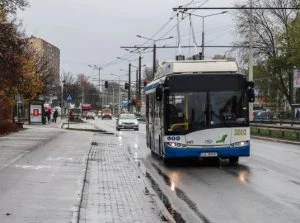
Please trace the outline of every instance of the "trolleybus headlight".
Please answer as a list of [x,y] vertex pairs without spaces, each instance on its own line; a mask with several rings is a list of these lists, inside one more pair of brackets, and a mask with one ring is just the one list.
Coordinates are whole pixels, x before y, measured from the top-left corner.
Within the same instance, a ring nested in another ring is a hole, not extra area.
[[171,142],[167,142],[166,141],[165,146],[169,147],[178,148],[185,148],[186,146],[186,144]]
[[231,144],[232,147],[236,147],[245,146],[249,144],[249,141],[243,141],[239,142],[236,142]]

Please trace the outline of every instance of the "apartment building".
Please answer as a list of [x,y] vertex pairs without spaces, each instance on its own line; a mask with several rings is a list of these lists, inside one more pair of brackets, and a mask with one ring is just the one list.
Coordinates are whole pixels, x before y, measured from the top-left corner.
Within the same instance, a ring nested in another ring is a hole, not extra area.
[[40,64],[41,69],[40,74],[40,76],[44,84],[44,89],[42,94],[43,94],[45,100],[48,101],[51,97],[56,96],[60,93],[58,91],[60,84],[60,49],[52,44],[48,42],[43,39],[34,37],[32,36],[29,41],[32,47],[39,55],[41,59]]

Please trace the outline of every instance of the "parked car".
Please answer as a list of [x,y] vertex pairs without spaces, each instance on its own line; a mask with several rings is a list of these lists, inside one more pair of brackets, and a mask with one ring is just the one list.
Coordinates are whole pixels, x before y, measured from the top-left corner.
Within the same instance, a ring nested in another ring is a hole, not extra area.
[[253,113],[253,120],[268,120],[273,119],[273,113],[271,111],[267,110],[254,110]]
[[119,129],[135,129],[133,130],[138,131],[139,129],[139,123],[135,115],[127,113],[128,114],[120,114],[117,119],[116,124],[116,130],[119,131],[121,130]]
[[89,119],[93,119],[94,121],[95,117],[95,113],[93,112],[87,112],[86,115],[86,120]]

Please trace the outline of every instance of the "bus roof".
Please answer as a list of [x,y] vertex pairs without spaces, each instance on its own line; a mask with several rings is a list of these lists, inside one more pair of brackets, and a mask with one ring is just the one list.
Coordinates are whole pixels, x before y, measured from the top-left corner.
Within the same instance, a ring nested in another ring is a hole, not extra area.
[[155,79],[171,74],[186,73],[221,73],[219,72],[225,73],[223,72],[236,73],[238,70],[237,64],[235,61],[219,60],[188,60],[184,61],[167,61],[163,62],[161,67],[159,69],[155,77]]

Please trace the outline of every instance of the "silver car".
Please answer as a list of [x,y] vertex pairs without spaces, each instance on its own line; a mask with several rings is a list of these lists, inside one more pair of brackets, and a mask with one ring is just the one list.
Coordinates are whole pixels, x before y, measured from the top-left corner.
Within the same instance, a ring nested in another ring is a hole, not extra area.
[[116,122],[116,130],[119,131],[121,130],[119,129],[134,129],[136,131],[140,130],[139,129],[139,124],[137,119],[135,115],[134,114],[130,114],[126,113],[128,114],[120,114],[117,119]]

